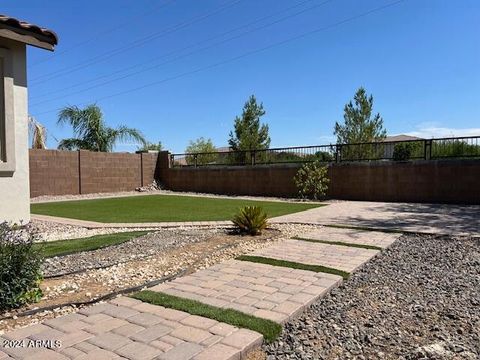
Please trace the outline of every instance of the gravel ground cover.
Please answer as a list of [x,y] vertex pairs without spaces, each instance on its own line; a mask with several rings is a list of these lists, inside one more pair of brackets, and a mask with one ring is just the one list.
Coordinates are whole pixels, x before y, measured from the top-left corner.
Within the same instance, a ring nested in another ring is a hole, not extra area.
[[31,226],[33,230],[37,232],[39,241],[49,241],[73,239],[89,237],[97,235],[117,233],[124,232],[141,231],[156,230],[156,228],[98,228],[90,229],[83,227],[56,223],[48,221],[32,220],[29,225]]
[[267,359],[480,359],[480,239],[410,235],[404,235],[390,248],[364,266],[339,288],[332,291],[328,296],[312,305],[310,309],[296,320],[287,324],[279,340],[263,348],[267,355]]
[[118,245],[111,246],[93,251],[83,252],[62,256],[45,259],[43,270],[44,276],[57,276],[61,274],[84,270],[110,266],[135,260],[148,257],[170,248],[176,248],[185,244],[205,241],[207,238],[220,233],[225,233],[224,229],[211,228],[212,229],[167,229],[153,232]]

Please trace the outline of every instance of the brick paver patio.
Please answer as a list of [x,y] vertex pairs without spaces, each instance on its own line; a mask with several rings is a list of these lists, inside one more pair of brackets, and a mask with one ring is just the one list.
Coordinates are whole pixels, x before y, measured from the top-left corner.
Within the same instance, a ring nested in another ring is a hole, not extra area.
[[234,260],[229,260],[188,276],[180,278],[168,283],[160,284],[150,289],[154,291],[160,291],[168,294],[199,301],[206,304],[223,308],[230,308],[280,323],[284,323],[301,312],[304,308],[328,292],[331,288],[340,284],[342,280],[340,276],[261,264]]
[[[161,359],[177,360],[184,359],[238,359],[254,347],[260,345],[263,339],[262,335],[253,331],[239,328],[213,320],[191,315],[187,313],[145,303],[126,297],[120,297],[108,303],[103,303],[87,308],[76,313],[48,320],[42,323],[6,333],[0,340],[4,345],[4,340],[23,340],[23,346],[17,344],[15,348],[2,347],[0,358],[47,360],[64,360],[73,359],[80,360],[125,359],[138,360]],[[43,347],[28,347],[29,340],[60,340],[61,347],[50,349]]]
[[380,252],[375,250],[319,243],[315,243],[298,240],[286,240],[268,247],[254,251],[251,255],[278,259],[306,264],[319,265],[330,267],[351,273]]
[[361,245],[367,245],[376,246],[382,248],[387,248],[402,235],[398,233],[389,233],[377,231],[367,231],[355,229],[338,228],[330,227],[323,227],[308,233],[301,236],[302,238],[327,241],[349,243]]

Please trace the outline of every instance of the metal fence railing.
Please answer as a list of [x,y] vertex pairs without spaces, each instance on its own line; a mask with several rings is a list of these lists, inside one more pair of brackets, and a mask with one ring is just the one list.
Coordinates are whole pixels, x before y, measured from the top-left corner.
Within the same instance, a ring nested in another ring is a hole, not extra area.
[[394,141],[385,141],[349,144],[340,144],[262,149],[243,151],[229,151],[196,153],[170,154],[171,167],[231,166],[261,165],[268,164],[303,163],[318,161],[326,163],[335,162],[380,161],[406,161],[424,159],[424,160],[450,158],[480,158],[480,135],[470,137],[464,137]]

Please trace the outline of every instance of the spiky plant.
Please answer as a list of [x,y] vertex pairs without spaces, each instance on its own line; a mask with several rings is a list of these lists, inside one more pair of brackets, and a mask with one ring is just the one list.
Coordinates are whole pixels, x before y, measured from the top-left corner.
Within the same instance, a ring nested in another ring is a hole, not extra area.
[[62,109],[59,113],[57,124],[69,123],[72,127],[75,138],[64,139],[59,143],[58,148],[65,150],[77,150],[79,149],[102,152],[110,152],[118,141],[127,140],[133,140],[143,145],[147,142],[139,130],[122,126],[115,128],[108,127],[104,121],[103,114],[99,106],[94,104],[89,105],[82,109],[76,106],[69,106]]
[[33,117],[29,115],[28,119],[28,123],[30,136],[32,140],[32,149],[46,149],[46,143],[47,133],[46,128]]
[[256,206],[246,206],[241,208],[238,214],[235,215],[232,221],[241,233],[246,233],[252,235],[260,235],[263,230],[268,226],[267,220],[267,215],[262,207]]

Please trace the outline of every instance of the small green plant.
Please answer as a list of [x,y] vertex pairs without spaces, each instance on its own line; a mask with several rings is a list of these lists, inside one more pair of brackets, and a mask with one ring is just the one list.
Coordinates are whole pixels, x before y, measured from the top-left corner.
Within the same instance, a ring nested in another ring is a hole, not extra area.
[[36,234],[28,228],[20,228],[16,226],[10,226],[5,222],[0,223],[0,311],[18,307],[25,304],[38,301],[42,297],[42,292],[39,286],[43,278],[41,271],[42,258],[39,251],[32,246],[36,238]]
[[394,161],[404,161],[409,160],[412,154],[412,145],[409,143],[399,143],[394,146],[394,150],[392,156]]
[[233,217],[232,221],[240,231],[240,232],[245,233],[252,235],[258,235],[268,226],[267,219],[267,215],[262,207],[256,206],[246,206],[241,208],[238,214]]
[[328,176],[328,167],[317,161],[305,164],[299,169],[294,178],[294,182],[298,190],[299,196],[304,199],[308,198],[316,200],[324,197],[327,192],[330,180]]

